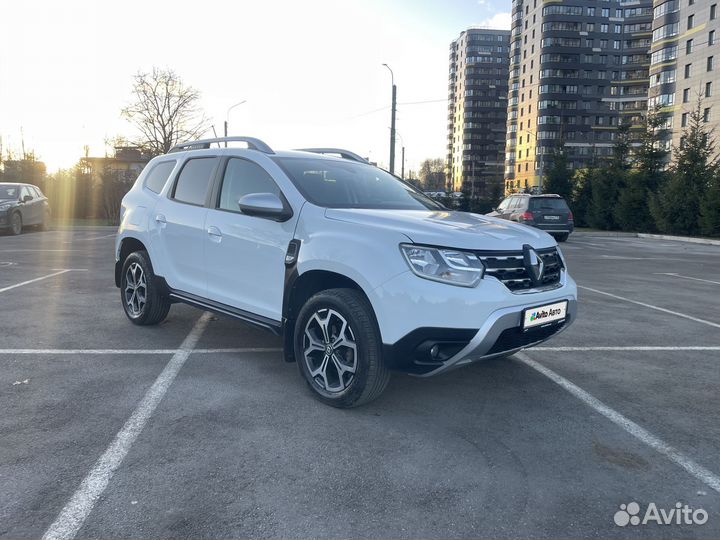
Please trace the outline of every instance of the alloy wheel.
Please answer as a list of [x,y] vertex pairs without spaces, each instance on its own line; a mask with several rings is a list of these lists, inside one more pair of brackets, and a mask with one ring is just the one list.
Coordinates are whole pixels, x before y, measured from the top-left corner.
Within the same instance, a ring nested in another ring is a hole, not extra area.
[[305,327],[303,337],[303,357],[310,375],[317,384],[328,393],[338,393],[344,391],[351,383],[356,373],[357,367],[357,345],[353,331],[346,318],[333,309],[325,308],[316,311],[310,318]]
[[15,213],[14,215],[13,213],[11,224],[13,233],[16,235],[20,234],[22,229],[22,222],[21,218],[19,214]]
[[139,317],[142,313],[146,303],[147,297],[147,289],[146,278],[143,269],[137,262],[133,262],[127,269],[125,277],[126,282],[124,292],[125,301],[128,311],[132,317]]

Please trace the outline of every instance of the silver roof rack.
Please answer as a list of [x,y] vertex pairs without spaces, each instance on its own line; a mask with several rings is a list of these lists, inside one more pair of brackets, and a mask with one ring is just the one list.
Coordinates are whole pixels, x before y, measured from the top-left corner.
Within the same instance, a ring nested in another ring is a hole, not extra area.
[[328,155],[338,155],[344,159],[346,159],[362,163],[369,164],[368,160],[355,153],[348,150],[343,149],[339,148],[306,148],[297,150],[301,151],[308,152],[319,154]]
[[184,142],[175,145],[170,149],[168,153],[190,150],[205,149],[210,148],[211,144],[218,143],[216,144],[231,142],[243,142],[247,143],[249,149],[256,150],[268,154],[275,154],[271,147],[261,140],[253,137],[237,136],[230,137],[225,137],[205,139]]

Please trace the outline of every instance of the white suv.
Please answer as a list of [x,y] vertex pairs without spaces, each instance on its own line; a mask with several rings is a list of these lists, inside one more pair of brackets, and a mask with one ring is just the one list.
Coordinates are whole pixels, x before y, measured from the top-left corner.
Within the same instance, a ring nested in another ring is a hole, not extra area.
[[[237,318],[283,336],[286,361],[297,361],[301,373],[318,399],[337,407],[354,407],[378,397],[386,386],[392,369],[423,376],[435,375],[479,359],[508,355],[541,342],[569,326],[576,316],[576,288],[554,239],[540,230],[481,215],[451,211],[394,176],[339,148],[276,152],[261,141],[247,136],[184,143],[150,162],[123,200],[117,241],[115,278],[127,316],[134,324],[158,324],[176,301]],[[227,148],[229,141],[244,141],[248,148]]]

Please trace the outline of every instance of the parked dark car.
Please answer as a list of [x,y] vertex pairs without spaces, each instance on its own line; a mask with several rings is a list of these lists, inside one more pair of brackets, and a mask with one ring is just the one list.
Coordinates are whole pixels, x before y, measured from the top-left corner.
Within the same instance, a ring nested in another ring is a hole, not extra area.
[[35,185],[18,183],[0,183],[0,231],[8,230],[15,235],[20,235],[25,226],[39,226],[45,229],[49,224],[51,214],[48,201],[44,194]]
[[573,215],[564,198],[555,194],[534,195],[530,194],[513,194],[502,201],[498,207],[487,215],[506,219],[538,228],[552,235],[560,242],[566,241],[569,235],[574,230],[574,220]]

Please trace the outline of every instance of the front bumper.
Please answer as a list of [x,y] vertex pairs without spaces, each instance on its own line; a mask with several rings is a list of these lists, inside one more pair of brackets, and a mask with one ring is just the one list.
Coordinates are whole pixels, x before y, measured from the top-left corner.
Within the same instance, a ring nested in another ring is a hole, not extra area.
[[[568,327],[577,317],[577,285],[563,269],[560,282],[554,288],[511,292],[503,283],[493,277],[487,277],[475,288],[463,288],[424,280],[412,274],[398,276],[377,289],[370,295],[383,339],[383,351],[386,364],[389,368],[422,376],[432,376],[481,359],[507,355],[545,341]],[[521,327],[523,310],[557,302],[568,300],[567,316],[564,322],[523,331]],[[438,345],[440,353],[431,351],[434,345]]]

